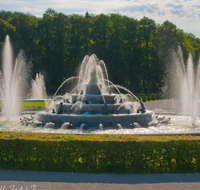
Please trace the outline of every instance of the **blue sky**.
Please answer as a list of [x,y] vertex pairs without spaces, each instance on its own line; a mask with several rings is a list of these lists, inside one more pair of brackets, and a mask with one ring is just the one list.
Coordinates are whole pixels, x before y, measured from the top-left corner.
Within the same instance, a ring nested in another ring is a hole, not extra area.
[[192,33],[197,37],[200,38],[200,0],[0,0],[0,10],[11,11],[17,11],[27,13],[29,13],[38,17],[42,17],[43,13],[49,8],[53,8],[57,12],[61,12],[67,15],[74,14],[80,14],[84,15],[87,11],[95,15],[102,13],[106,14],[113,13],[117,13],[138,19],[140,19],[145,16],[151,19],[155,20],[156,23],[162,24],[166,19],[173,23],[179,28],[184,30],[185,32]]

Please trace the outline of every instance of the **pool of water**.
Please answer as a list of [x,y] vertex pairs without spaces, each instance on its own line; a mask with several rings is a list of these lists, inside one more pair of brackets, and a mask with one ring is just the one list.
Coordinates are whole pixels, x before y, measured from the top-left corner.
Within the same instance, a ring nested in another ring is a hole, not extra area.
[[[52,129],[40,127],[36,127],[23,125],[20,124],[20,117],[16,117],[9,121],[1,115],[0,120],[0,131],[11,131],[24,132],[41,133],[45,133],[66,134],[141,134],[173,134],[181,134],[196,133],[200,133],[200,118],[196,119],[195,125],[191,125],[191,119],[189,116],[169,115],[159,115],[159,117],[161,117],[165,116],[166,118],[170,117],[171,119],[170,123],[168,124],[160,124],[157,126],[150,126],[147,128],[142,128],[144,127],[139,128],[129,129],[118,129],[96,130],[89,130],[75,129],[71,130],[65,129]],[[30,117],[30,115],[23,115],[26,117]]]

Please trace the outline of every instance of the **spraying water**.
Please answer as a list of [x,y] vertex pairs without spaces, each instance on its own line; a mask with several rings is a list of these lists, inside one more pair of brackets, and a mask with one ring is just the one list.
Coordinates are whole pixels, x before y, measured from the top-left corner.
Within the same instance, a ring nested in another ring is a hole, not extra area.
[[41,73],[38,74],[37,72],[36,75],[35,80],[32,80],[31,98],[33,99],[37,99],[40,100],[46,98],[46,91],[44,77]]
[[15,61],[14,67],[13,64],[13,56],[12,49],[10,41],[9,36],[6,36],[6,37],[3,49],[3,54],[2,69],[3,73],[1,74],[0,85],[1,83],[0,89],[0,93],[2,100],[2,113],[9,119],[20,114],[20,107],[19,105],[20,99],[24,89],[26,89],[27,78],[28,76],[26,71],[27,69],[23,51],[20,51]]
[[[102,128],[120,128],[119,126],[126,128],[134,128],[133,123],[137,123],[141,126],[148,126],[148,124],[152,119],[153,112],[146,110],[138,98],[131,92],[127,89],[123,87],[118,85],[114,85],[108,78],[108,73],[104,62],[98,59],[94,54],[90,56],[86,55],[83,60],[80,69],[78,77],[71,77],[63,82],[55,93],[54,96],[46,110],[47,111],[37,112],[35,116],[36,120],[40,123],[55,123],[55,127],[60,128],[65,123],[72,125],[74,125],[70,127],[73,129],[77,127],[82,129],[91,128],[99,129],[100,123]],[[65,95],[61,96],[55,96],[61,88],[64,88],[64,84],[68,87]],[[122,94],[120,90],[121,89],[124,91],[128,92],[128,94]]]
[[192,124],[195,124],[195,122],[197,115],[199,107],[199,103],[200,99],[199,95],[200,87],[200,62],[198,63],[196,67],[195,67],[193,59],[192,54],[190,53],[186,62],[187,63],[184,62],[183,55],[181,48],[179,47],[177,51],[178,52],[173,51],[170,57],[171,58],[170,63],[170,67],[169,65],[167,69],[168,73],[168,86],[170,86],[167,90],[171,92],[172,97],[177,98],[180,100],[180,111],[182,114],[191,116],[191,120]]

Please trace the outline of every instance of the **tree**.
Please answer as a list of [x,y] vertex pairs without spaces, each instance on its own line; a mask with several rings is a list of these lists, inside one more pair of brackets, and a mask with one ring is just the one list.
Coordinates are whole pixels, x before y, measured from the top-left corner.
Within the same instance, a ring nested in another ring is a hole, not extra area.
[[105,60],[106,58],[108,42],[108,34],[109,20],[109,16],[102,14],[96,16],[95,17],[92,21],[91,32],[91,40],[93,53],[94,53],[101,59]]
[[85,18],[91,18],[90,13],[89,15],[88,10],[85,14]]
[[132,90],[132,92],[147,92],[154,91],[161,87],[164,77],[164,66],[168,51],[171,48],[175,49],[178,45],[182,48],[185,60],[188,58],[188,53],[192,52],[195,62],[199,62],[200,39],[189,33],[185,33],[175,25],[167,20],[163,24],[157,25],[154,20],[145,17],[139,20],[117,14],[112,14],[106,15],[102,14],[94,16],[86,12],[85,16],[77,15],[66,15],[62,13],[57,13],[54,9],[50,8],[45,11],[42,18],[37,18],[31,15],[15,12],[0,11],[0,35],[1,47],[6,35],[9,34],[16,54],[20,49],[24,49],[26,53],[27,58],[32,60],[33,64],[33,76],[37,72],[43,72],[45,75],[46,83],[48,92],[54,92],[63,81],[71,76],[77,75],[76,69],[86,55],[96,54],[98,58],[103,60],[106,64],[109,74],[110,80],[115,83],[122,85]]
[[70,47],[69,50],[70,56],[71,54],[69,61],[73,67],[70,68],[71,72],[72,73],[73,73],[74,67],[77,66],[77,63],[80,63],[84,56],[89,53],[90,49],[91,41],[90,41],[91,23],[91,19],[83,17],[84,16],[75,15],[71,15],[70,18],[71,28],[70,32],[69,47]]
[[177,37],[177,30],[176,25],[168,21],[166,21],[158,27],[158,36],[160,37],[159,41],[160,41],[158,49],[159,50],[158,54],[159,58],[165,60],[165,58],[167,55],[168,50],[172,48],[177,48],[178,45],[180,45],[180,42]]
[[135,86],[137,89],[138,85],[140,76],[139,75],[140,67],[139,69],[140,61],[140,57],[138,56],[140,51],[140,41],[138,38],[138,21],[135,19],[130,18],[125,16],[123,16],[124,29],[123,34],[123,42],[121,50],[123,54],[123,61],[125,66],[126,72],[125,70],[126,75],[124,76],[126,76],[125,83],[126,81],[126,86],[134,92]]
[[152,33],[156,28],[156,26],[155,21],[146,17],[145,17],[139,21],[139,26],[141,34],[141,36],[144,42],[145,51],[144,52],[144,73],[143,78],[144,76],[144,82],[147,77],[147,87],[148,91],[146,92],[150,93],[150,86],[151,70],[150,56],[152,56],[148,53],[150,53],[149,48],[149,44],[151,39],[151,35]]
[[3,42],[6,36],[7,35],[11,35],[16,31],[16,27],[12,26],[14,25],[8,24],[10,23],[5,21],[1,19],[0,20],[0,41]]
[[124,24],[123,26],[121,15],[117,14],[111,14],[110,17],[110,23],[108,29],[108,43],[109,41],[108,48],[108,53],[107,57],[108,67],[110,75],[109,75],[111,79],[114,83],[123,84],[125,80],[124,81],[125,73],[125,68],[123,65],[123,60],[121,52],[121,46],[123,42],[123,31]]
[[0,12],[0,18],[3,20],[7,21],[11,18],[12,18],[17,15],[21,14],[21,12],[14,12],[14,13],[10,11],[6,11],[2,10]]
[[11,35],[11,39],[15,46],[15,49],[18,51],[15,53],[18,53],[20,49],[23,49],[28,57],[33,57],[32,55],[34,54],[37,48],[37,41],[36,37],[37,35],[36,33],[38,25],[38,21],[36,17],[21,13],[22,14],[19,14],[10,19],[9,18],[9,23],[16,27],[16,32]]
[[[52,70],[54,74],[53,74],[55,79],[54,80],[57,84],[55,85],[60,85],[63,81],[63,80],[69,76],[70,76],[70,73],[68,73],[68,69],[67,69],[70,63],[68,62],[69,52],[69,41],[70,35],[69,35],[71,27],[69,20],[69,17],[65,15],[62,13],[55,13],[52,22],[52,26],[53,33],[51,46],[52,58],[52,62],[54,63],[52,66]],[[54,77],[52,76],[51,76],[52,78]]]

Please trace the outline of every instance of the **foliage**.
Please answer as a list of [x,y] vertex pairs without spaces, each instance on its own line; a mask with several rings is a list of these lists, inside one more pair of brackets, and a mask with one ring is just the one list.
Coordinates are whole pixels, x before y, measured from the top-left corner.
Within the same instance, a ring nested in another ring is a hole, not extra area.
[[151,100],[154,101],[156,100],[154,99],[156,99],[154,94],[151,95]]
[[151,101],[151,95],[149,93],[147,96],[147,101]]
[[158,94],[156,94],[156,100],[162,99],[160,98],[162,97]]
[[170,48],[176,48],[179,44],[184,51],[185,59],[187,59],[188,53],[191,52],[196,63],[199,59],[200,43],[200,39],[191,34],[186,33],[182,30],[172,23],[166,20],[163,24],[156,24],[154,20],[145,17],[139,20],[118,14],[101,15],[93,15],[86,12],[85,16],[77,15],[66,15],[62,13],[58,13],[53,9],[50,8],[45,11],[42,18],[37,18],[31,15],[18,12],[0,11],[0,43],[3,43],[6,35],[9,34],[14,48],[15,56],[20,49],[24,49],[26,53],[27,58],[31,60],[33,64],[33,68],[32,72],[34,77],[36,72],[42,72],[45,76],[47,91],[52,94],[65,79],[78,74],[76,70],[86,54],[96,54],[98,58],[104,60],[108,69],[108,73],[111,81],[117,84],[123,85],[129,89],[134,93],[157,93],[163,84],[164,78],[164,68],[166,57]]
[[143,94],[142,101],[144,102],[148,101],[147,100],[146,96],[144,95]]
[[4,40],[7,34],[11,34],[11,36],[13,32],[14,33],[16,29],[17,28],[12,25],[8,23],[10,22],[5,21],[0,18],[0,35],[1,33],[0,38],[1,41]]
[[20,169],[27,170],[50,171],[77,172],[90,172],[135,173],[165,173],[188,172],[199,172],[199,166],[200,162],[199,155],[200,136],[144,136],[122,135],[69,135],[47,134],[2,132],[0,135],[0,141],[1,145],[0,150],[0,169]]

